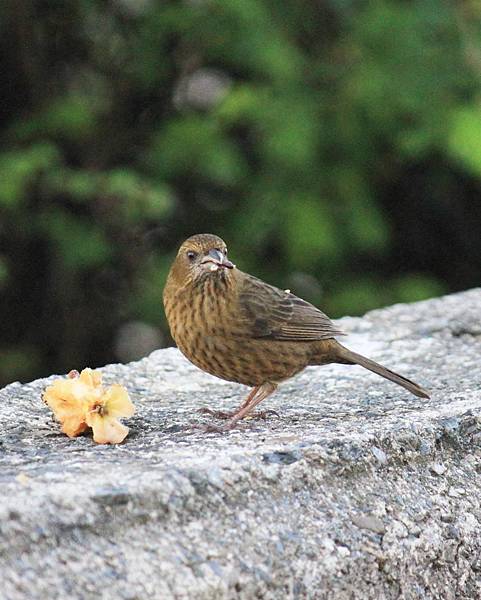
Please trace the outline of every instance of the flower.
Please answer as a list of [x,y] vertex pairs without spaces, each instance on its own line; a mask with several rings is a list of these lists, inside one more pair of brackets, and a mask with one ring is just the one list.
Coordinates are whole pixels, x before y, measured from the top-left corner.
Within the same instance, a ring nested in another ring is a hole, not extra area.
[[135,409],[124,386],[115,384],[105,389],[102,385],[101,372],[86,368],[80,374],[76,371],[72,371],[68,374],[67,379],[59,379],[46,389],[43,396],[44,401],[53,411],[56,417],[62,425],[62,431],[70,437],[74,437],[85,431],[89,427],[93,427],[94,439],[97,443],[119,443],[124,440],[130,429],[118,422],[118,418],[133,416]]
[[122,442],[130,430],[118,421],[118,418],[133,416],[135,409],[126,390],[123,386],[116,384],[106,390],[101,399],[92,406],[86,416],[86,422],[93,429],[94,437],[94,441],[101,444],[110,443],[116,444]]

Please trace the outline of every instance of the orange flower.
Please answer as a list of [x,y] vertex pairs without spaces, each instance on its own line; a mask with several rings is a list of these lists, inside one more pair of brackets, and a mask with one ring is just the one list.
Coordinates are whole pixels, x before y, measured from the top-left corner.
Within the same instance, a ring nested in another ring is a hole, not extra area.
[[93,429],[94,437],[94,441],[101,444],[111,443],[116,444],[122,442],[130,430],[118,421],[118,418],[133,416],[135,409],[126,390],[123,386],[115,384],[108,388],[101,398],[90,409],[86,416],[86,422]]
[[80,376],[77,371],[70,371],[67,379],[58,379],[50,386],[46,388],[43,398],[62,425],[62,431],[70,437],[74,437],[86,430],[89,425],[94,431],[94,440],[99,443],[120,443],[126,436],[129,430],[116,419],[132,416],[135,410],[125,388],[117,384],[105,389],[101,383],[101,373],[88,368],[82,371]]

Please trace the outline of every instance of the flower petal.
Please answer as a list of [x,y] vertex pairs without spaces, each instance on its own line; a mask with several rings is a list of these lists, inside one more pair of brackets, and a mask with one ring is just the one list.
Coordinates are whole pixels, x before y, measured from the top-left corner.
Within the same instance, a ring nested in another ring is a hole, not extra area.
[[86,429],[85,416],[88,409],[88,404],[84,399],[73,393],[72,386],[73,380],[56,380],[53,384],[46,389],[43,398],[46,403],[53,411],[56,418],[62,425],[62,430],[71,437],[77,435]]
[[78,378],[78,380],[88,386],[93,388],[101,386],[102,375],[99,371],[93,370],[90,368],[83,369]]
[[87,429],[87,425],[83,417],[77,416],[66,417],[62,422],[62,430],[66,435],[70,437],[74,437],[78,435]]
[[122,386],[118,384],[114,384],[108,388],[103,397],[105,410],[109,417],[131,417],[135,412],[135,408],[129,397],[127,390]]
[[89,413],[89,423],[93,430],[93,435],[94,441],[100,444],[117,444],[122,442],[129,432],[129,428],[120,423],[117,419],[101,415],[98,413]]
[[84,431],[90,425],[94,431],[94,440],[99,443],[121,443],[128,433],[129,429],[118,421],[116,417],[128,417],[134,415],[135,409],[124,386],[116,384],[106,389],[101,385],[102,376],[100,372],[86,367],[80,374],[76,371],[71,371],[66,379],[55,380],[44,392],[43,399],[52,410],[62,425],[62,429],[68,436],[73,437]]

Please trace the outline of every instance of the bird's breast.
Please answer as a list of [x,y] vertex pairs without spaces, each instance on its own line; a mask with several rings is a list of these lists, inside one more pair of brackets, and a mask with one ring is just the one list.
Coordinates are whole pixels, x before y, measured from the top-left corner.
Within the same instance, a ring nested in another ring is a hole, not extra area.
[[165,309],[172,335],[179,349],[190,361],[203,370],[220,378],[251,386],[257,386],[268,381],[279,382],[292,376],[303,369],[308,363],[312,350],[305,345],[272,340],[258,339],[252,337],[236,310],[236,302],[227,291],[220,289],[213,279],[200,287],[169,294],[165,301]]
[[209,345],[209,340],[215,336],[225,337],[227,329],[226,325],[229,320],[229,304],[225,291],[214,277],[200,284],[189,286],[165,297],[165,310],[171,333],[175,341],[184,354],[191,360],[197,356],[204,346]]

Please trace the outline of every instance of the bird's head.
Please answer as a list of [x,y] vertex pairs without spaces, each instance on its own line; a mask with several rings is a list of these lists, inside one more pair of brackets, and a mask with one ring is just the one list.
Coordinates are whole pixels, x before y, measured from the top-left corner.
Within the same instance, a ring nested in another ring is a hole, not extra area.
[[187,239],[180,247],[170,273],[180,283],[195,283],[202,280],[207,277],[219,277],[223,278],[227,277],[229,272],[236,267],[227,257],[227,248],[225,242],[217,236],[210,234],[197,234]]

